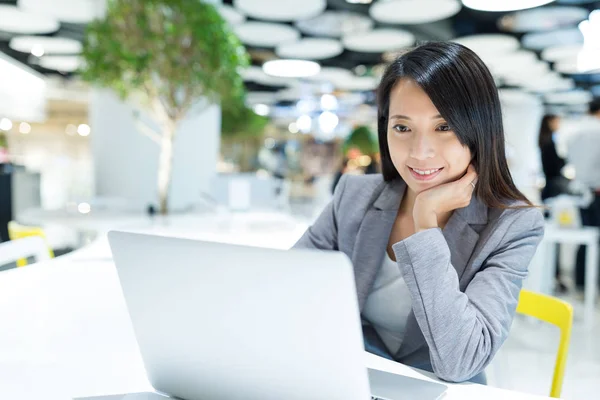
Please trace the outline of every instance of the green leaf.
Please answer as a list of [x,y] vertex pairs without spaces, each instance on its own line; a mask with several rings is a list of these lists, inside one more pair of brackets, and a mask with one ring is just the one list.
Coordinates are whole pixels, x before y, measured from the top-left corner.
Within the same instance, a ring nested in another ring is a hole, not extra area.
[[228,104],[223,104],[221,116],[222,114],[221,132],[223,137],[228,138],[233,138],[256,137],[262,135],[269,120],[269,118],[258,115],[251,109],[245,106],[239,107],[238,105],[232,106]]
[[197,0],[110,0],[105,19],[93,22],[87,27],[82,54],[85,62],[80,73],[83,79],[96,85],[113,89],[125,99],[135,92],[141,92],[150,99],[159,95],[172,113],[181,116],[200,98],[207,98],[214,102],[223,102],[240,107],[243,103],[244,85],[238,69],[248,65],[248,56],[244,47],[212,4]]

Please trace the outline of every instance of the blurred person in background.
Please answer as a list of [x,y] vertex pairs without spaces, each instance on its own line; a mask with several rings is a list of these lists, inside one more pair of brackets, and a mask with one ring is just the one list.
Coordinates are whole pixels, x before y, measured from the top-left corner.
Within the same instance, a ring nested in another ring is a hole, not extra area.
[[404,53],[386,68],[378,90],[378,135],[383,173],[357,176],[347,174],[342,177],[331,201],[294,247],[341,251],[351,258],[354,268],[366,350],[410,366],[431,371],[443,380],[485,382],[484,371],[508,336],[528,266],[543,235],[544,217],[515,186],[507,165],[501,104],[493,77],[481,59],[472,51],[456,42],[430,42]]
[[[575,167],[575,181],[584,188],[590,190],[594,193],[592,202],[586,207],[580,209],[582,226],[600,227],[600,99],[596,99],[589,104],[589,115],[584,117],[575,127],[568,144],[568,161]],[[585,282],[585,274],[586,246],[580,246],[577,253],[576,270],[576,285],[578,289],[582,289]]]
[[546,180],[546,184],[541,193],[541,197],[543,201],[561,194],[568,192],[568,180],[561,174],[562,168],[566,165],[566,161],[558,155],[553,137],[560,127],[560,118],[552,114],[548,114],[543,117],[541,124],[539,138],[539,143],[543,172]]
[[[569,180],[562,175],[562,170],[566,164],[566,161],[558,155],[553,137],[560,127],[560,119],[557,115],[547,114],[542,118],[539,136],[539,146],[541,157],[542,167],[546,182],[545,186],[541,192],[542,202],[568,192]],[[560,268],[560,245],[556,244],[556,282],[557,290],[562,293],[567,291],[566,285],[562,282]]]
[[310,137],[304,142],[301,157],[301,165],[305,179],[305,183],[312,186],[319,178],[333,174],[335,170],[334,153],[334,148],[332,144],[318,140],[313,137]]

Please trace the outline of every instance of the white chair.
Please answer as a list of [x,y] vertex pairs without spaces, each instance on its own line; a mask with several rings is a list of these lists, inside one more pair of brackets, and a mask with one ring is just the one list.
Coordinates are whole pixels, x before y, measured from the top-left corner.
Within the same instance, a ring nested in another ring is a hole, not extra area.
[[35,236],[18,239],[5,242],[0,244],[0,266],[9,264],[15,262],[20,259],[31,257],[34,257],[37,262],[45,261],[50,259],[47,245],[43,238]]

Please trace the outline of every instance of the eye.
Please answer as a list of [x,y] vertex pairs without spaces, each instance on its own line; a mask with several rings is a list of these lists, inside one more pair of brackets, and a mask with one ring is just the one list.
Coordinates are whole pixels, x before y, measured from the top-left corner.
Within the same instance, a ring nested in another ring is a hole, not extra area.
[[411,129],[404,125],[394,125],[393,128],[395,131],[403,133],[405,132],[409,132],[410,130]]
[[440,124],[436,129],[436,130],[444,132],[447,132],[452,131],[448,124]]

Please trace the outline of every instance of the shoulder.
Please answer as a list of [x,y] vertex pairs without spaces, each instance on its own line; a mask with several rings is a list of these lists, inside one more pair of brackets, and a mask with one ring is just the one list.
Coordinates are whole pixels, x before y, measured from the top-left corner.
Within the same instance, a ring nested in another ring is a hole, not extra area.
[[346,174],[342,176],[334,194],[334,208],[342,212],[348,211],[352,214],[360,214],[365,212],[377,196],[383,190],[385,183],[381,174],[354,175]]
[[528,207],[525,203],[516,201],[509,204],[510,208],[502,209],[496,209],[490,210],[488,225],[492,226],[494,230],[502,231],[506,240],[510,240],[511,238],[527,236],[542,237],[544,229],[544,217],[541,209],[534,207]]
[[384,183],[383,176],[380,174],[354,175],[349,174],[345,174],[340,181],[343,185],[344,193],[362,193],[373,192],[377,189]]
[[596,138],[600,137],[600,122],[597,118],[591,117],[586,117],[581,121],[572,129],[569,142],[570,143],[576,142],[583,138],[591,137]]

